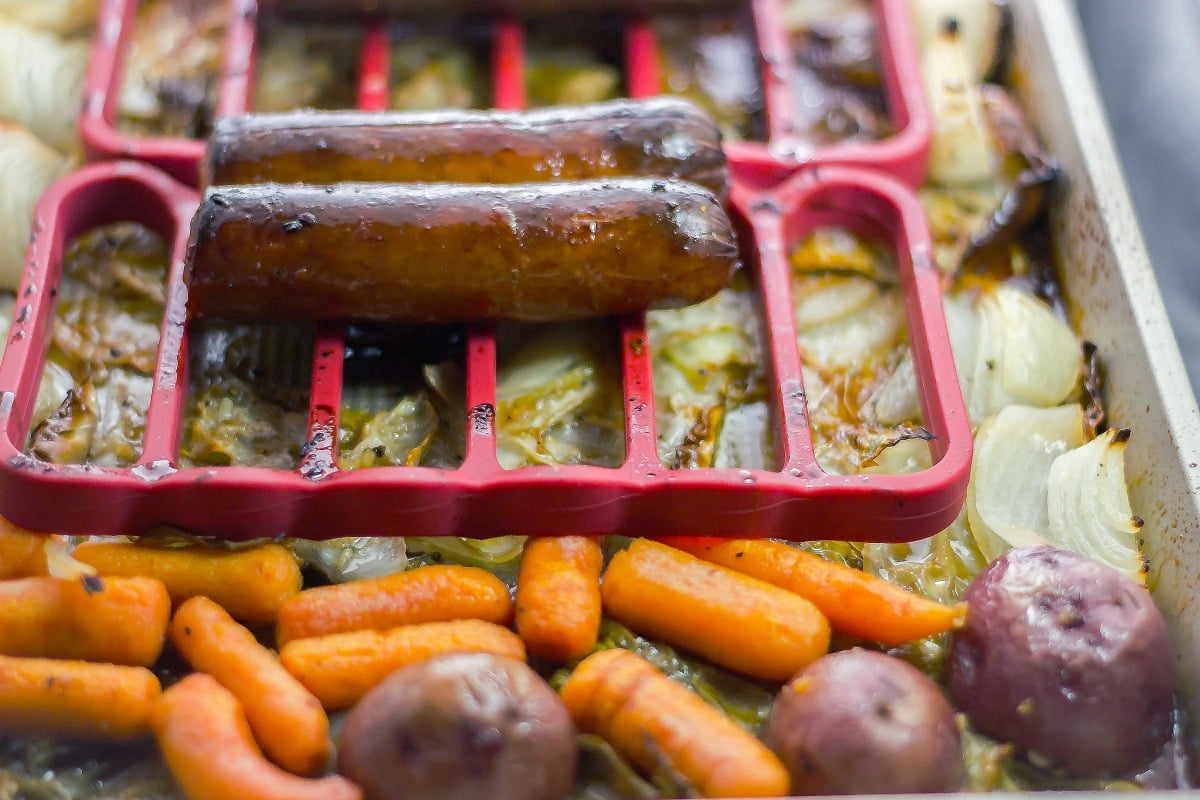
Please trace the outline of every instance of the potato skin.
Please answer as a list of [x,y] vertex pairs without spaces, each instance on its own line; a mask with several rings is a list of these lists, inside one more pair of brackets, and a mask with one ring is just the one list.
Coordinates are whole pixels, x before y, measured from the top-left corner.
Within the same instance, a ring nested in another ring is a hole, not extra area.
[[781,690],[771,710],[765,741],[788,768],[795,794],[865,794],[946,792],[960,790],[964,776],[961,739],[952,708],[935,684],[917,669],[899,659],[877,652],[857,648],[829,654],[805,668]]
[[981,733],[1012,744],[1038,762],[1047,761],[1078,777],[1126,776],[1147,765],[1161,750],[1171,734],[1175,664],[1165,623],[1148,592],[1118,572],[1071,552],[1046,546],[1009,550],[975,578],[965,597],[968,607],[966,623],[953,637],[948,666],[950,696]]
[[188,255],[188,311],[191,316],[249,320],[367,320],[416,323],[491,320],[550,321],[589,318],[700,302],[726,285],[739,261],[731,222],[714,194],[692,183],[643,178],[505,185],[348,183],[332,185],[269,184],[209,187],[193,222]]
[[218,120],[205,155],[205,184],[380,182],[449,182],[502,184],[628,176],[674,178],[700,184],[722,197],[726,194],[726,161],[717,124],[695,104],[679,98],[662,97],[517,112],[453,110],[426,112],[299,111],[277,114],[250,114]]
[[365,696],[350,714],[339,740],[338,771],[362,788],[365,800],[389,800],[398,796],[437,800],[562,800],[572,789],[577,755],[573,725],[558,695],[527,665],[519,661],[483,654],[454,654],[402,668]]

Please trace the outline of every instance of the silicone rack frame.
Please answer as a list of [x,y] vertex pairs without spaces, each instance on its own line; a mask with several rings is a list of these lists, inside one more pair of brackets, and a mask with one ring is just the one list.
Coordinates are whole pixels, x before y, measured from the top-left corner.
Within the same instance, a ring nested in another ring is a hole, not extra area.
[[[916,46],[912,38],[905,0],[873,0],[885,93],[896,133],[877,141],[849,141],[813,149],[794,134],[798,98],[794,89],[795,60],[783,20],[782,0],[745,0],[751,11],[762,66],[761,73],[768,136],[765,142],[728,142],[727,149],[736,179],[757,186],[771,186],[802,167],[821,164],[841,164],[880,169],[915,187],[924,179],[932,124],[922,90]],[[116,129],[125,56],[135,24],[138,0],[102,0],[99,31],[95,40],[85,84],[85,100],[80,122],[82,140],[89,160],[133,159],[156,165],[190,186],[199,183],[198,168],[206,143],[193,139],[130,136]],[[252,109],[252,79],[258,36],[258,6],[256,0],[229,0],[229,20],[224,40],[223,66],[218,82],[216,116],[228,116]],[[494,106],[513,109],[524,104],[522,76],[524,24],[512,19],[492,25]],[[652,25],[631,19],[626,26],[626,91],[633,97],[660,93],[658,47]],[[387,40],[386,27],[375,26],[376,36]],[[381,102],[386,102],[386,68],[383,75]]]
[[[849,145],[842,150],[858,167],[826,162],[801,170],[769,156],[767,143],[755,163],[747,149],[728,152],[734,173],[730,210],[744,232],[745,266],[755,272],[764,316],[778,461],[774,470],[720,469],[668,470],[657,455],[650,347],[642,314],[618,319],[623,376],[626,458],[618,469],[577,465],[503,470],[496,459],[496,342],[490,325],[466,327],[467,420],[465,460],[459,468],[380,467],[344,472],[336,469],[344,342],[341,326],[320,326],[314,348],[308,431],[301,464],[293,471],[241,466],[180,468],[178,454],[187,390],[188,331],[182,259],[198,193],[148,164],[120,161],[89,165],[55,185],[40,201],[9,344],[0,368],[0,514],[25,528],[81,534],[129,534],[171,524],[197,534],[237,539],[284,535],[318,539],[352,535],[550,535],[581,532],[651,537],[671,533],[890,541],[918,540],[944,529],[958,515],[966,491],[972,443],[942,312],[940,284],[923,210],[904,180],[878,169],[896,161],[864,157]],[[901,475],[833,475],[821,470],[814,455],[792,309],[788,244],[824,225],[842,225],[867,233],[891,248],[897,262],[933,467]],[[49,464],[25,453],[30,420],[47,352],[65,243],[95,226],[130,219],[146,225],[174,244],[161,337],[141,456],[129,469]],[[524,105],[524,25],[507,19],[493,24],[493,104],[513,109]],[[633,21],[623,29],[627,90],[632,97],[655,94],[659,85],[654,37],[649,25]],[[378,110],[387,103],[388,27],[376,23],[363,38],[358,106]],[[222,90],[245,108],[252,76],[254,29],[232,26],[227,59],[245,68],[227,69]],[[909,131],[929,133],[919,98],[910,109]],[[123,36],[104,31],[98,40],[99,62]],[[185,158],[165,162],[146,149],[135,154],[179,173]],[[757,0],[754,5],[759,30],[777,3]],[[879,0],[878,9],[903,28],[894,0]],[[105,12],[131,19],[121,0],[107,0]],[[899,161],[923,166],[925,142]],[[767,176],[791,175],[764,189]],[[768,120],[780,113],[768,98]]]

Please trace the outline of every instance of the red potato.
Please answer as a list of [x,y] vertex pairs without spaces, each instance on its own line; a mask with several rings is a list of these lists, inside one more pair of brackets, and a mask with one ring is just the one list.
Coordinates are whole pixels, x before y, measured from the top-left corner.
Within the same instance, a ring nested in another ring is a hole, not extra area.
[[431,800],[561,800],[571,791],[577,754],[572,722],[559,696],[533,670],[520,661],[484,654],[455,654],[402,668],[364,697],[347,720],[339,742],[338,770],[362,788],[365,800],[389,800],[401,796]]
[[944,792],[960,790],[964,778],[963,751],[953,709],[931,680],[906,662],[881,653],[856,648],[827,655],[805,668],[781,690],[771,710],[765,741],[789,769],[793,791],[800,794],[859,794]]
[[1127,776],[1147,766],[1171,736],[1176,664],[1163,618],[1146,590],[1118,572],[1074,553],[1048,547],[1029,547],[1006,552],[975,578],[965,595],[968,608],[966,623],[953,637],[948,667],[950,696],[978,730],[991,737],[1008,742],[1035,761],[1059,767],[1078,777]]

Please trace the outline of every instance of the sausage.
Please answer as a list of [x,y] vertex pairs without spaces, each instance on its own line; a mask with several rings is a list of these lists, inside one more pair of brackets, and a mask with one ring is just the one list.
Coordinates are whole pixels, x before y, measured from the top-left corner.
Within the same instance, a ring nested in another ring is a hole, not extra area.
[[288,113],[244,115],[220,120],[208,144],[204,165],[205,185],[274,182],[334,183],[343,181],[515,183],[625,176],[674,177],[703,185],[719,195],[726,193],[726,162],[719,130],[713,120],[692,102],[676,98],[655,98],[558,107],[527,112],[449,110],[423,113],[302,110]]
[[189,314],[195,317],[258,320],[370,320],[420,323],[484,320],[546,321],[576,319],[692,304],[712,296],[727,283],[739,261],[731,222],[714,194],[698,186],[680,181],[629,178],[611,180],[508,185],[420,184],[262,185],[209,187],[194,220],[188,254]]
[[536,17],[584,13],[601,14],[618,13],[634,16],[672,12],[680,13],[727,10],[730,0],[260,0],[259,11],[305,18],[317,15],[327,19],[363,18],[383,15],[408,19],[442,21],[447,14],[499,14],[521,17]]

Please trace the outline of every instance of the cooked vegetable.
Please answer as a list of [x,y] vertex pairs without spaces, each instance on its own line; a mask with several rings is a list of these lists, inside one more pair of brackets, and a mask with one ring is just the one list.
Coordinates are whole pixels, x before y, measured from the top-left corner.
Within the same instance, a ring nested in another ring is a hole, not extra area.
[[994,173],[996,156],[983,114],[980,87],[983,76],[977,71],[975,54],[968,51],[968,43],[954,16],[942,16],[918,27],[927,30],[937,29],[923,49],[921,63],[926,95],[929,99],[934,125],[930,153],[929,177],[932,182],[950,186],[977,184],[991,179]]
[[266,18],[259,25],[259,41],[254,73],[253,110],[257,112],[282,112],[300,108],[355,108],[356,78],[362,44],[362,30],[361,26],[317,25]]
[[782,23],[791,36],[794,64],[790,82],[795,101],[794,133],[802,142],[795,155],[801,158],[810,155],[804,148],[846,141],[881,139],[891,134],[895,127],[888,115],[877,36],[874,5],[860,0],[844,0],[840,2],[792,2],[783,4]]
[[617,468],[625,457],[624,405],[621,390],[619,353],[610,345],[616,332],[605,319],[586,324],[502,325],[497,327],[497,350],[496,417],[497,461],[507,470],[535,464],[591,464]]
[[67,171],[67,163],[62,155],[39,140],[22,126],[0,119],[0,289],[15,290],[21,279],[36,202],[51,183]]
[[[551,41],[539,41],[536,34],[528,37],[524,62],[526,102],[530,108],[597,103],[615,99],[621,95],[622,79],[620,70],[612,64],[604,61],[597,50],[590,42],[562,46],[563,30],[554,29]],[[615,28],[609,28],[610,34],[615,33]]]
[[651,21],[660,52],[662,92],[687,96],[713,116],[724,139],[765,139],[764,101],[760,73],[760,63],[752,21],[740,13],[696,16],[658,16]]
[[51,32],[64,36],[79,34],[86,31],[95,23],[99,3],[95,0],[0,0],[0,20],[9,20],[26,26]]
[[963,780],[963,753],[953,710],[933,681],[904,661],[879,653],[856,648],[825,656],[807,667],[782,688],[772,709],[764,742],[780,757],[790,772],[792,792],[806,795],[950,792],[960,790]]
[[663,536],[659,541],[726,568],[737,571],[795,593],[813,603],[827,618],[834,631],[894,646],[948,631],[962,620],[963,609],[933,602],[898,587],[894,584],[789,545],[765,540],[731,540]]
[[663,463],[673,469],[716,467],[771,468],[773,446],[762,335],[757,308],[756,289],[738,272],[730,285],[708,300],[681,309],[650,312],[647,316],[647,332],[652,356],[658,452]]
[[46,545],[50,537],[21,529],[0,517],[0,579],[23,578],[47,575]]
[[1037,765],[1060,767],[1076,777],[1126,776],[1142,769],[1157,755],[1171,735],[1175,662],[1164,620],[1147,591],[1114,570],[1071,552],[1045,547],[1011,549],[975,578],[965,597],[969,608],[966,625],[954,635],[949,663],[951,696],[980,732],[1012,744]]
[[962,51],[972,70],[972,74],[981,78],[986,77],[989,73],[997,53],[1003,16],[1001,5],[994,0],[917,0],[909,4],[914,32],[920,49],[925,52],[936,46],[948,23],[952,19],[961,43]]
[[427,800],[563,800],[571,789],[577,757],[572,722],[561,700],[539,675],[521,661],[484,654],[460,654],[443,656],[402,668],[366,695],[348,717],[339,741],[338,770],[362,787],[366,800],[390,800],[402,786],[404,793]]
[[286,546],[309,566],[319,571],[334,584],[371,578],[376,578],[404,571],[408,562],[405,539],[398,537],[346,537],[321,541],[313,540],[292,539],[286,540]]
[[1083,430],[1082,409],[1075,404],[1042,410],[1013,404],[983,425],[977,435],[966,506],[971,529],[980,550],[991,560],[1010,547],[1044,543],[1048,527],[1047,480],[1053,461],[1061,454],[1082,444]]
[[280,650],[280,658],[285,668],[319,699],[325,708],[332,711],[351,707],[396,670],[441,655],[453,653],[483,653],[524,660],[525,650],[520,638],[505,627],[471,618],[448,622],[430,622],[404,625],[387,631],[364,630],[290,641]]
[[1047,538],[1051,544],[1074,551],[1113,568],[1140,584],[1145,585],[1147,568],[1145,555],[1140,551],[1138,534],[1143,521],[1131,513],[1124,469],[1124,450],[1130,434],[1128,430],[1111,429],[1087,443],[1054,459],[1047,477]]
[[340,776],[311,779],[294,776],[273,765],[262,756],[255,742],[241,705],[235,696],[209,675],[194,672],[164,692],[154,716],[154,731],[163,756],[188,800],[228,800],[235,797],[247,800],[361,800],[362,794],[351,782]]
[[158,679],[147,668],[36,658],[15,658],[0,654],[0,733],[23,735],[51,735],[95,741],[122,742],[136,739],[149,734],[151,727],[151,718],[161,693]]
[[974,421],[979,421],[1011,404],[1020,403],[1031,406],[1048,407],[1064,402],[1078,383],[1082,365],[1081,342],[1065,323],[1056,317],[1048,306],[1028,292],[1002,283],[981,296],[978,305],[980,332],[968,409]]
[[221,2],[189,2],[185,0],[149,0],[139,5],[122,64],[122,80],[118,102],[117,128],[126,134],[199,138],[207,137],[212,125],[223,54],[223,41],[229,14],[228,4]]
[[385,630],[396,626],[427,622],[472,619],[506,625],[512,618],[512,603],[507,586],[496,577],[479,568],[448,565],[434,565],[377,578],[306,590],[286,601],[280,611],[276,629],[277,639],[281,646],[298,639],[359,630]]
[[564,663],[580,658],[596,645],[601,615],[601,600],[599,582],[603,559],[600,542],[595,537],[577,536],[528,538],[524,545],[515,598],[515,625],[528,651],[533,655],[555,662]]
[[219,121],[209,142],[204,165],[207,184],[378,182],[452,182],[502,184],[628,176],[671,177],[698,183],[721,196],[726,192],[725,157],[720,146],[720,134],[710,118],[692,103],[677,98],[653,98],[530,111],[344,112],[300,111],[286,114],[233,116]]
[[612,558],[604,575],[602,590],[604,608],[610,615],[633,629],[697,653],[715,663],[753,677],[783,682],[827,651],[830,637],[829,622],[813,604],[797,595],[751,577],[703,561],[679,550],[647,540],[637,540]]
[[485,77],[475,53],[454,40],[437,36],[418,36],[412,39],[396,37],[391,45],[390,56],[389,107],[393,109],[412,110],[431,110],[449,108],[477,108],[487,105],[488,94],[484,88]]
[[44,143],[69,156],[76,155],[79,148],[77,122],[90,45],[86,41],[61,39],[51,33],[0,20],[0,118],[23,126]]
[[163,583],[148,577],[69,580],[45,577],[0,581],[0,654],[16,656],[87,660],[134,666],[152,666],[162,651],[170,613],[170,601]]
[[200,316],[252,319],[366,319],[419,322],[489,319],[551,320],[588,318],[654,307],[672,307],[702,300],[723,287],[736,267],[738,253],[731,224],[716,197],[699,187],[676,180],[622,179],[502,186],[455,184],[338,184],[332,187],[268,184],[209,188],[195,220],[190,248],[189,313]]
[[101,575],[151,577],[162,581],[175,605],[195,596],[207,596],[237,619],[254,623],[269,623],[275,620],[285,602],[301,590],[302,580],[296,558],[281,545],[267,544],[241,549],[195,546],[156,546],[151,540],[145,543],[83,542],[75,548],[74,554],[77,559],[98,569]]
[[[735,674],[698,658],[685,658],[668,645],[641,637],[610,618],[604,618],[601,623],[600,634],[597,649],[621,648],[632,652],[649,662],[666,676],[684,685],[711,705],[719,709],[731,719],[754,733],[758,732],[767,719],[774,694],[759,683]],[[664,777],[655,775],[656,783]],[[565,680],[566,676],[560,672],[558,676]]]
[[220,605],[205,597],[194,597],[181,605],[172,621],[172,640],[176,649],[195,670],[212,676],[235,696],[241,704],[255,739],[271,760],[288,771],[302,775],[314,775],[324,770],[332,754],[328,719],[319,701],[283,668],[275,654],[259,643],[252,632],[238,624]]
[[683,686],[662,675],[649,662],[625,650],[613,649],[593,654],[579,664],[561,688],[561,695],[578,729],[599,734],[642,770],[650,771],[663,762],[682,775],[694,791],[705,797],[776,797],[788,794],[788,774],[780,761],[755,738]]

